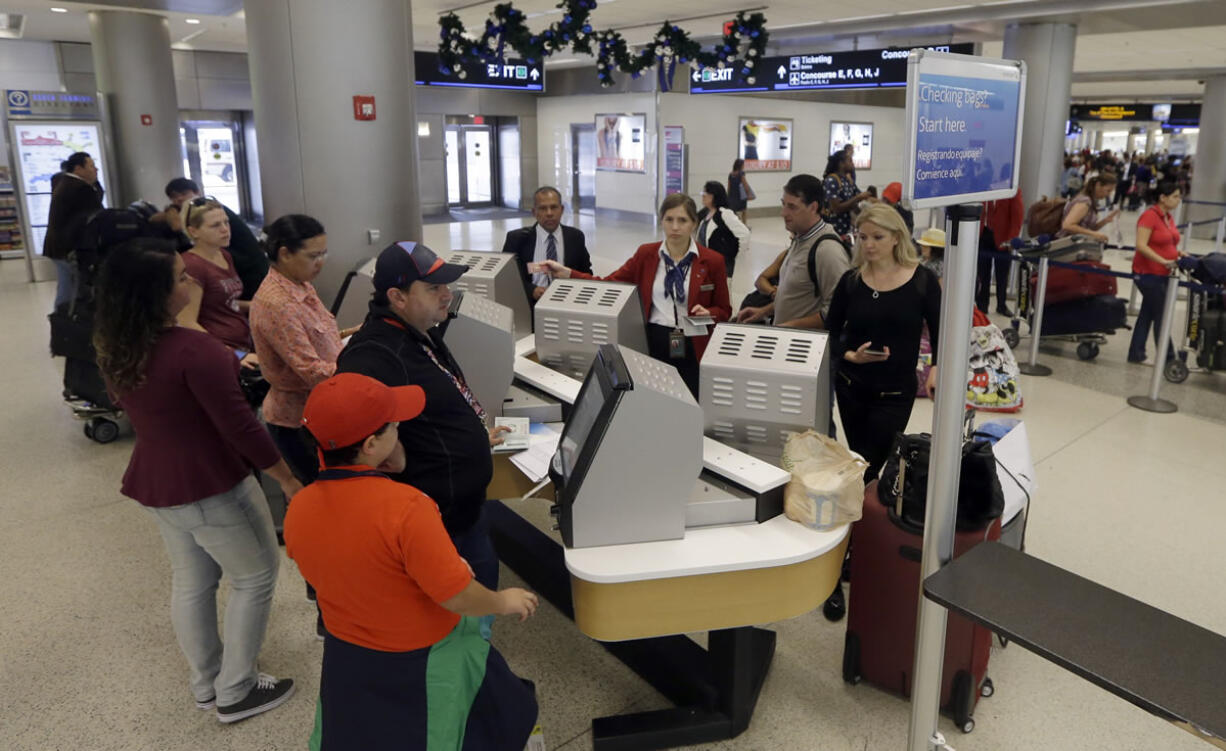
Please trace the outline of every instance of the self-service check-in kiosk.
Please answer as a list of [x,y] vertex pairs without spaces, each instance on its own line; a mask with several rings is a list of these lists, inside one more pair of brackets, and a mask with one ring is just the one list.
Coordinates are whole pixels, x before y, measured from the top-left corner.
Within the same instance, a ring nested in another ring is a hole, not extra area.
[[705,422],[705,433],[715,440],[773,464],[779,464],[788,433],[814,429],[825,433],[830,419],[828,335],[819,331],[723,323],[716,325],[700,366],[700,393]]
[[491,416],[503,416],[504,401],[514,377],[514,331],[511,309],[475,294],[468,294],[458,289],[454,294],[449,310],[449,320],[444,323],[443,339],[462,370],[468,385],[479,402]]
[[577,379],[584,378],[598,349],[605,344],[622,345],[641,353],[648,352],[642,306],[635,285],[600,281],[572,279],[555,279],[537,303],[534,310],[536,353],[541,363]]
[[761,522],[781,513],[786,472],[765,466],[745,454],[707,442],[701,433],[702,413],[674,367],[627,348],[609,344],[599,348],[571,410],[550,470],[558,501],[556,509],[564,542],[571,548],[682,538],[686,528]]
[[469,270],[451,285],[453,290],[460,290],[483,297],[507,307],[512,311],[514,330],[517,338],[529,335],[532,331],[532,314],[515,255],[508,253],[471,251],[453,251],[447,255],[445,262],[467,266]]

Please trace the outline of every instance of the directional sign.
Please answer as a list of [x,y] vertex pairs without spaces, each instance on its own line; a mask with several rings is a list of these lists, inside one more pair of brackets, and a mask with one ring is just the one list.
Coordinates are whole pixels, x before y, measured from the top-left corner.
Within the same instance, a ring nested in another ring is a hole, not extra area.
[[524,61],[507,59],[500,63],[467,63],[462,66],[462,71],[446,74],[439,70],[439,58],[437,53],[418,51],[414,53],[416,81],[419,86],[433,86],[544,91],[544,72],[542,64],[529,65]]
[[[761,58],[745,73],[743,68],[698,68],[691,75],[691,94],[761,91],[795,91],[845,88],[850,89],[901,87],[906,86],[908,49],[878,49],[768,57]],[[974,55],[974,44],[928,45],[927,50]]]

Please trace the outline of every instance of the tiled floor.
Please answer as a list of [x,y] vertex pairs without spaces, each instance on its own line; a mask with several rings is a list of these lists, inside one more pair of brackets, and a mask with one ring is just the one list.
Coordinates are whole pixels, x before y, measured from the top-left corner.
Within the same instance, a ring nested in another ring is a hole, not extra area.
[[[283,565],[261,667],[297,679],[301,693],[275,712],[228,728],[193,708],[168,616],[169,570],[155,525],[138,506],[116,492],[132,444],[129,437],[107,446],[90,443],[59,399],[59,362],[48,359],[46,319],[54,285],[26,285],[22,263],[0,261],[0,416],[0,552],[0,607],[7,621],[0,633],[0,749],[15,751],[130,749],[303,749],[313,717],[320,648],[313,635],[313,611],[292,561]],[[1223,544],[1226,426],[1225,375],[1195,374],[1183,385],[1163,384],[1163,395],[1181,406],[1177,415],[1154,415],[1127,407],[1123,396],[1148,390],[1149,367],[1125,364],[1126,332],[1112,338],[1094,363],[1077,362],[1070,345],[1043,346],[1042,361],[1057,371],[1048,379],[1023,378],[1024,411],[1040,480],[1028,535],[1029,552],[1220,633],[1226,633],[1226,603],[1219,577],[1226,566]],[[811,614],[776,624],[779,648],[753,723],[740,738],[710,748],[817,751],[904,749],[909,709],[906,702],[867,686],[848,687],[840,678],[843,627]],[[1201,749],[1202,742],[1013,645],[991,655],[996,695],[980,704],[975,732],[964,737],[945,719],[942,728],[958,751],[1054,749]],[[663,706],[662,698],[547,605],[527,624],[502,621],[494,639],[517,671],[536,680],[550,748],[589,748],[591,717]],[[607,272],[655,233],[652,226],[582,217],[598,272]],[[428,225],[424,240],[437,249],[499,247],[503,232],[520,220]],[[753,242],[732,283],[735,302],[786,240],[779,219],[752,219]],[[932,405],[920,401],[911,420],[914,430],[929,427]],[[544,523],[545,509],[529,506],[523,513]]]

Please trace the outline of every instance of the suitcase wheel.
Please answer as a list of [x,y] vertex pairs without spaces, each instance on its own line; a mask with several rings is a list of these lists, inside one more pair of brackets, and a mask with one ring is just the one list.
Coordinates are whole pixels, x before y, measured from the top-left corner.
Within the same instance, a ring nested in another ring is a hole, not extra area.
[[853,685],[859,684],[863,678],[860,672],[860,641],[857,635],[849,631],[845,634],[845,645],[843,659],[843,678],[846,683]]
[[960,669],[955,675],[952,686],[949,709],[953,715],[954,721],[963,733],[970,733],[974,727],[974,721],[971,715],[976,700],[974,682],[971,674]]
[[118,437],[119,431],[119,426],[114,422],[105,418],[98,417],[92,419],[85,424],[84,431],[85,435],[96,442],[102,444],[106,444],[113,441]]
[[973,718],[969,718],[959,725],[959,729],[960,729],[962,733],[967,734],[971,733],[974,729],[975,725]]
[[1099,344],[1092,342],[1084,341],[1078,344],[1077,351],[1077,355],[1080,360],[1087,361],[1095,359],[1099,353]]
[[1164,370],[1164,376],[1169,382],[1176,383],[1183,383],[1188,377],[1190,372],[1186,363],[1181,358],[1174,358],[1166,363]]
[[983,698],[987,698],[994,695],[994,685],[991,679],[986,676],[980,688],[980,696]]

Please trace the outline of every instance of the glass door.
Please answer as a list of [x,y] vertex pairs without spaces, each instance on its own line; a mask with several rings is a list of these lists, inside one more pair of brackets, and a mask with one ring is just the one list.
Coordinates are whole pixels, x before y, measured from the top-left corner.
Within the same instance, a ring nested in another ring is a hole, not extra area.
[[186,175],[200,185],[202,194],[213,197],[237,214],[250,219],[252,215],[249,197],[248,166],[244,150],[241,113],[187,113],[180,125],[181,149]]
[[491,125],[447,125],[445,135],[448,205],[459,207],[474,207],[491,206],[496,198],[497,163],[494,146],[493,129]]
[[572,150],[573,210],[595,210],[596,200],[596,184],[595,173],[597,152],[595,130],[594,124],[571,124]]

